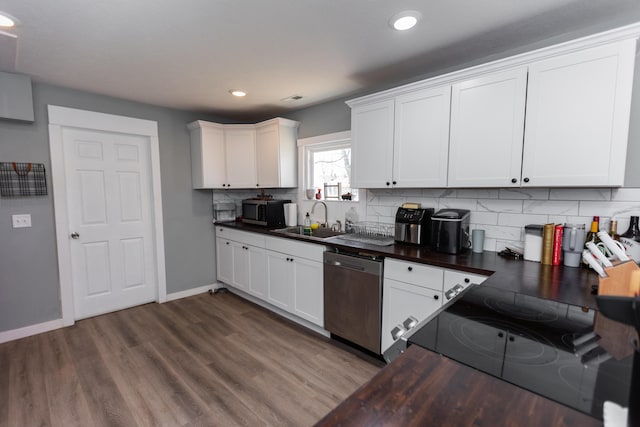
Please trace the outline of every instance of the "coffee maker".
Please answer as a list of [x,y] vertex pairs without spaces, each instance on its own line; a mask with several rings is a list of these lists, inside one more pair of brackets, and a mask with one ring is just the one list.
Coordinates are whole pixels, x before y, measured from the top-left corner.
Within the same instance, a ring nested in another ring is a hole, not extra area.
[[429,241],[431,224],[431,217],[434,212],[434,208],[411,208],[401,207],[397,210],[395,222],[395,242],[414,244],[417,245],[427,245]]

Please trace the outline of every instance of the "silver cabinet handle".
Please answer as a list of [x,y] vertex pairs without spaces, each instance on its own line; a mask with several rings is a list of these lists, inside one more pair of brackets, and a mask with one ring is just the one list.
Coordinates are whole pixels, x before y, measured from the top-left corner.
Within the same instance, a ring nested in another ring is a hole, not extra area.
[[73,239],[79,239],[80,236],[78,232],[72,232],[70,236]]

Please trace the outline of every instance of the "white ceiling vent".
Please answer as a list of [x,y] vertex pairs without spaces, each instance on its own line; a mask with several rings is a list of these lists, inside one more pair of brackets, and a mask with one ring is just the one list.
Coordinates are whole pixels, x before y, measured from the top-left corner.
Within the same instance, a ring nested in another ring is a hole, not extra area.
[[291,96],[284,98],[281,99],[282,102],[290,104],[291,103],[301,100],[303,97],[299,95],[291,95]]

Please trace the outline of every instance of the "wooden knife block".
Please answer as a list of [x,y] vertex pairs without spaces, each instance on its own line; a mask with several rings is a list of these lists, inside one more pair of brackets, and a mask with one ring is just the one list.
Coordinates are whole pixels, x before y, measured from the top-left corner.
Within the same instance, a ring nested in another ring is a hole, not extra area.
[[[630,344],[633,338],[637,338],[637,333],[633,327],[617,322],[606,317],[598,312],[596,315],[594,329],[599,337],[598,344],[617,360],[627,357],[633,353],[633,346]],[[633,297],[634,291],[631,286],[631,276],[634,271],[640,271],[640,269],[634,261],[626,261],[621,263],[604,269],[608,277],[599,279],[598,295],[605,295],[626,296]]]
[[626,261],[621,263],[604,269],[608,276],[608,277],[599,279],[598,295],[605,295],[628,296],[634,296],[634,293],[631,287],[631,276],[634,271],[639,271],[640,269],[634,261]]

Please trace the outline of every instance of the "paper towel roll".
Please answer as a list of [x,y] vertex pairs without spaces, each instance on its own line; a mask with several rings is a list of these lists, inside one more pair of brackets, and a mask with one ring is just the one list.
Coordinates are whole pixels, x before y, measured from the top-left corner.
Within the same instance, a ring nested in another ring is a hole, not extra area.
[[284,205],[284,212],[285,222],[286,226],[296,226],[297,224],[297,205],[294,203],[287,203],[285,204]]

